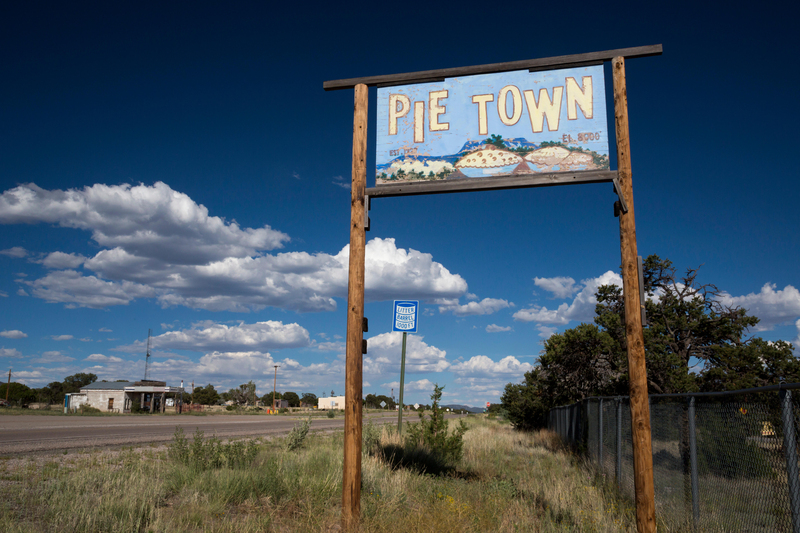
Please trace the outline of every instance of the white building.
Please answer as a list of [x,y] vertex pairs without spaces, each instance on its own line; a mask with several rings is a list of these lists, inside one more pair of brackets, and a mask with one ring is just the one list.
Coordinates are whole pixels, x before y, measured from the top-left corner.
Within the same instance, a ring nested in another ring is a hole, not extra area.
[[318,409],[323,410],[333,409],[338,410],[345,410],[345,396],[331,396],[333,397],[322,398],[318,398]]
[[165,382],[148,380],[135,382],[95,382],[81,388],[80,392],[68,394],[65,399],[65,410],[76,410],[82,405],[87,405],[98,409],[104,412],[131,412],[132,404],[137,401],[141,409],[147,409],[151,412],[164,412],[167,393],[180,393],[180,387],[168,387]]

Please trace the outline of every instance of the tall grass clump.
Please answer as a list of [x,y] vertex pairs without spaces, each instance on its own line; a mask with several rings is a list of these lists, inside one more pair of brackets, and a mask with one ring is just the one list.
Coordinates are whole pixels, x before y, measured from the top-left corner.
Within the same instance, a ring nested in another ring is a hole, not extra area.
[[293,451],[302,447],[309,432],[311,422],[311,418],[309,417],[305,420],[300,422],[292,428],[287,437],[285,446],[287,451]]
[[259,442],[252,440],[247,442],[241,441],[234,441],[227,443],[222,443],[216,436],[205,440],[203,431],[197,429],[190,444],[182,428],[178,427],[170,444],[168,454],[170,458],[177,462],[196,470],[218,469],[223,467],[234,468],[251,465],[259,450]]

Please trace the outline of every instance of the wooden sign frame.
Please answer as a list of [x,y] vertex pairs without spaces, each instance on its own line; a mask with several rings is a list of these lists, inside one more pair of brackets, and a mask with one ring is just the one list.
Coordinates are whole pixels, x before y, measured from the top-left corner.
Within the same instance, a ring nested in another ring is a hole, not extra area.
[[[370,198],[550,186],[571,184],[613,182],[620,201],[620,241],[630,384],[630,401],[633,448],[637,529],[640,533],[656,531],[650,417],[647,384],[637,256],[625,71],[625,58],[648,57],[662,54],[662,44],[649,46],[485,65],[329,81],[322,83],[325,90],[354,89],[354,118],[352,166],[350,242],[346,351],[346,381],[342,526],[346,531],[357,528],[360,518],[362,423],[362,355],[367,351],[363,337],[364,321],[365,232],[369,225],[368,211]],[[380,87],[436,81],[451,77],[503,72],[525,69],[533,71],[600,64],[611,61],[618,170],[563,172],[515,177],[458,179],[443,184],[411,183],[366,188],[366,169],[369,85]]]

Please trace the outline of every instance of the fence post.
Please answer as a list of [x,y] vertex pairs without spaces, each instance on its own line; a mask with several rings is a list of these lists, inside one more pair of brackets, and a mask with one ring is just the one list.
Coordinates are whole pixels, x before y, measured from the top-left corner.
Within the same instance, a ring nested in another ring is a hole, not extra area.
[[563,432],[563,407],[559,407],[558,410],[558,431],[557,431],[560,437],[565,440]]
[[602,397],[599,401],[598,412],[598,463],[602,472],[603,469],[603,401]]
[[691,478],[691,490],[693,517],[693,523],[695,530],[698,528],[699,520],[699,489],[698,470],[697,451],[696,438],[695,415],[695,399],[692,395],[689,400],[688,414],[689,422],[689,438],[690,456]]
[[618,397],[617,399],[616,410],[616,478],[618,486],[621,490],[622,447],[622,398]]
[[791,390],[781,388],[780,393],[780,397],[782,409],[782,420],[784,439],[784,445],[787,468],[788,483],[793,529],[794,533],[800,533],[800,478],[798,478],[798,461],[794,419],[791,395]]
[[561,433],[561,408],[559,407],[557,408],[556,409],[557,413],[556,414],[556,432],[560,435],[558,436],[563,437]]
[[566,409],[567,413],[567,440],[572,446],[572,406],[568,405]]

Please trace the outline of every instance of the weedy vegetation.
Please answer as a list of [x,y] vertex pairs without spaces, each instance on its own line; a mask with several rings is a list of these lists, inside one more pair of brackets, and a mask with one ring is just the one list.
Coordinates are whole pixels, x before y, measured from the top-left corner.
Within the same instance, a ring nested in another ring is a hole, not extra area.
[[[255,440],[224,442],[197,431],[190,439],[179,430],[168,447],[99,451],[0,460],[0,532],[127,532],[340,532],[343,433],[309,433],[310,420],[304,420],[289,436],[263,443]],[[440,418],[432,417],[404,427],[402,436],[394,427],[365,424],[363,431],[361,532],[538,532],[563,531],[612,532],[636,530],[633,504],[620,498],[588,465],[563,448],[553,432],[520,433],[502,421],[473,416],[452,428],[443,429]]]

